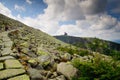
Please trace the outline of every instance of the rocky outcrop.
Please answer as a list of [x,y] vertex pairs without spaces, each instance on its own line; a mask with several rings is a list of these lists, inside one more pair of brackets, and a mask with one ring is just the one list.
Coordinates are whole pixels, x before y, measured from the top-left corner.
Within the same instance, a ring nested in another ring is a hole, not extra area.
[[61,63],[57,65],[57,71],[61,73],[67,77],[68,79],[72,79],[70,78],[77,76],[77,74],[78,70],[70,64],[68,63],[61,62]]
[[1,38],[0,43],[0,47],[1,45],[0,50],[0,80],[8,80],[6,79],[11,80],[30,80],[29,76],[27,74],[26,76],[26,71],[23,66],[20,62],[20,61],[16,59],[17,58],[13,56],[10,54],[14,54],[13,53],[11,49],[13,45],[13,43],[9,37],[8,38],[8,33],[11,31],[6,31],[8,32],[4,32],[0,33],[0,40]]

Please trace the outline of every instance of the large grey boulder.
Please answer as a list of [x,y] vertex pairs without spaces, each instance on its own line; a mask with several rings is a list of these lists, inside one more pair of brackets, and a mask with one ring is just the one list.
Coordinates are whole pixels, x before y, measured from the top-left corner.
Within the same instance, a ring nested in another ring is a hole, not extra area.
[[73,78],[71,77],[77,76],[77,74],[78,70],[70,64],[62,62],[61,63],[57,65],[57,71],[61,73],[67,77],[69,79]]
[[43,56],[39,56],[37,59],[37,60],[41,65],[46,66],[49,64],[50,64],[51,60],[51,57],[48,55],[41,55]]
[[29,69],[28,70],[28,74],[30,75],[31,79],[32,80],[43,80],[43,76],[41,75],[39,70],[31,68]]

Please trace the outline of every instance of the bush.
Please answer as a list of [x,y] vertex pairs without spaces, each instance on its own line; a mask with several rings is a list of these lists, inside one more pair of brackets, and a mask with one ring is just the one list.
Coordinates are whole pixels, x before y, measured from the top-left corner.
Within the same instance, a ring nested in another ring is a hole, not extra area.
[[64,47],[58,47],[57,49],[64,52],[70,53],[71,55],[76,54],[81,55],[79,56],[84,56],[89,54],[89,51],[87,50],[80,49],[82,50],[80,50],[77,48]]
[[[116,66],[114,63],[116,62],[111,62],[105,61],[100,59],[99,61],[88,62],[86,61],[80,61],[80,59],[74,59],[72,62],[73,66],[77,68],[79,71],[80,76],[76,78],[73,78],[73,80],[97,80],[95,79],[102,80],[120,80],[120,66],[119,68],[116,63]],[[98,60],[99,59],[94,59],[94,60]]]

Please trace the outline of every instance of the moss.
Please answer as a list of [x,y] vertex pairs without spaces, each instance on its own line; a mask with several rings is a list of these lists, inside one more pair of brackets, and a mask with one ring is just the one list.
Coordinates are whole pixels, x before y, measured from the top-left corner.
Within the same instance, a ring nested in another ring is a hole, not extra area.
[[39,55],[48,55],[48,53],[42,50],[38,50],[37,53]]
[[29,46],[28,42],[24,42],[20,44],[20,46],[25,47],[29,47]]

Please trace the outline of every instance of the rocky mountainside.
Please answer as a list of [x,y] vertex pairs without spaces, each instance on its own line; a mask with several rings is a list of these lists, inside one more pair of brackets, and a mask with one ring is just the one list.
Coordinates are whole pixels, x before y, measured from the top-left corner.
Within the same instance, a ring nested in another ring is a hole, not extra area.
[[113,56],[102,54],[100,52],[94,51],[84,48],[79,48],[68,44],[56,39],[53,37],[39,30],[32,28],[17,21],[0,14],[0,80],[112,80],[119,80],[120,78],[120,58],[118,52],[112,52],[117,55]]

